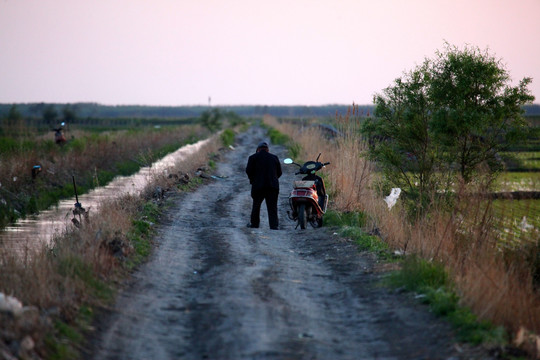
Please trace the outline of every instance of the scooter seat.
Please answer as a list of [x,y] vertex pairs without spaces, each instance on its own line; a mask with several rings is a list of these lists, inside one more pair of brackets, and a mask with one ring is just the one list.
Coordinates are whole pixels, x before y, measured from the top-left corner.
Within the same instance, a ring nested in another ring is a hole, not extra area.
[[315,186],[315,181],[307,180],[302,180],[300,181],[294,181],[293,185],[295,189],[298,188],[311,188]]

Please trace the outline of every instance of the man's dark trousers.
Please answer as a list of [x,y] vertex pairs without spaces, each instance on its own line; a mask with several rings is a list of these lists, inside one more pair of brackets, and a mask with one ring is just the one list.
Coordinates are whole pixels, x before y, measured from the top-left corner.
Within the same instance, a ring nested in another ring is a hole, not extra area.
[[266,203],[269,220],[269,225],[271,229],[278,229],[278,220],[277,203],[278,199],[279,189],[269,188],[265,188],[257,190],[252,190],[251,195],[253,199],[253,203],[251,215],[251,227],[259,227],[260,217],[260,209],[263,199]]

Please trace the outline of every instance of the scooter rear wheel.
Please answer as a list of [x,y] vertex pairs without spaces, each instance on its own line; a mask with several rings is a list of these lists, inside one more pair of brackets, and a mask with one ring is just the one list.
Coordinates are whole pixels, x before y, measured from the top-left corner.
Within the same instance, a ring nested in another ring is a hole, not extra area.
[[306,208],[305,204],[300,204],[298,207],[298,224],[299,224],[301,229],[306,229],[307,217]]

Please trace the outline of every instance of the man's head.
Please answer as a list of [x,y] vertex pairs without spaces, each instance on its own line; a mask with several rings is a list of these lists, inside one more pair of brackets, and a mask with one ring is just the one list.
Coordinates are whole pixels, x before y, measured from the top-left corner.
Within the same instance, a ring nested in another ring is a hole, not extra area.
[[259,143],[256,151],[258,152],[262,150],[267,151],[268,153],[269,149],[268,144],[264,141]]

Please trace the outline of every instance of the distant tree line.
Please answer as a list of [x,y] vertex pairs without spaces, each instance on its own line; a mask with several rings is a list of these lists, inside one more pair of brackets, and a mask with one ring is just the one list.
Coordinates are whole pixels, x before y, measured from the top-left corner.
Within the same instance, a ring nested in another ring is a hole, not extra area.
[[[233,112],[243,117],[255,117],[267,114],[279,117],[333,117],[337,113],[345,113],[350,105],[299,106],[270,106],[262,105],[228,106],[211,107],[205,106],[153,106],[125,105],[113,106],[94,103],[76,103],[70,104],[48,103],[20,103],[18,104],[0,104],[0,117],[6,117],[14,105],[20,115],[26,118],[43,119],[49,124],[61,119],[65,119],[70,122],[75,119],[98,118],[137,118],[141,119],[148,118],[193,118],[201,116],[204,112],[216,107],[225,112]],[[367,114],[373,111],[373,105],[366,105],[358,107]]]
[[[115,106],[92,103],[74,103],[70,104],[50,103],[20,103],[18,104],[0,104],[0,127],[6,127],[15,126],[15,124],[24,124],[40,128],[47,128],[56,127],[62,122],[79,125],[112,127],[117,126],[143,126],[161,124],[177,125],[197,122],[202,119],[208,122],[207,127],[213,128],[212,122],[217,122],[209,116],[219,111],[221,115],[234,114],[242,118],[259,117],[267,114],[281,118],[334,118],[336,114],[345,114],[351,106],[345,105],[301,106],[303,105],[289,106],[245,105],[235,106],[157,106],[123,105]],[[540,104],[532,104],[523,106],[525,116],[530,118],[533,126],[538,126],[540,115]],[[369,116],[374,114],[375,105],[359,105],[358,109],[361,116]]]

